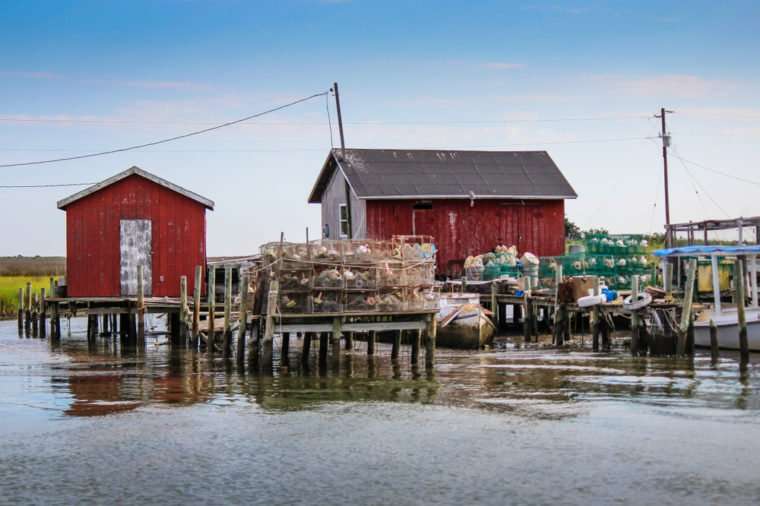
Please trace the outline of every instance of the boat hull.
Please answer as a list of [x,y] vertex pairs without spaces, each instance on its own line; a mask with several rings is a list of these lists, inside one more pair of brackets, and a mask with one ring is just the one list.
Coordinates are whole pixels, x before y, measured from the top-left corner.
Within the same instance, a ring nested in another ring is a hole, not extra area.
[[[739,329],[736,312],[733,311],[717,315],[713,318],[716,324],[718,332],[718,344],[721,349],[739,350]],[[748,347],[750,351],[760,352],[760,310],[753,308],[747,308],[746,313]],[[704,317],[694,323],[694,342],[696,347],[710,347],[710,338],[709,319]]]

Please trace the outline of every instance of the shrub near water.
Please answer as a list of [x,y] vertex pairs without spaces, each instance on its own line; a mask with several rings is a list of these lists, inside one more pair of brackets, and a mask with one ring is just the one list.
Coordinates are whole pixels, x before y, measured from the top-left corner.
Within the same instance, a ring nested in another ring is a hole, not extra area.
[[25,288],[27,282],[31,282],[34,292],[39,293],[40,288],[48,288],[50,276],[57,278],[65,272],[65,257],[17,257],[0,257],[0,316],[12,316],[17,313],[18,289]]

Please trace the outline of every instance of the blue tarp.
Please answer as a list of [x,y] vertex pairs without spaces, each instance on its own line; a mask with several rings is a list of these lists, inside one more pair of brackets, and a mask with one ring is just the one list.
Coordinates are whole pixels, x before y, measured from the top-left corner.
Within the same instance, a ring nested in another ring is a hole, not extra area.
[[657,250],[652,253],[657,257],[678,256],[694,256],[720,254],[730,256],[753,254],[760,254],[760,245],[746,245],[740,246],[718,245],[695,245]]

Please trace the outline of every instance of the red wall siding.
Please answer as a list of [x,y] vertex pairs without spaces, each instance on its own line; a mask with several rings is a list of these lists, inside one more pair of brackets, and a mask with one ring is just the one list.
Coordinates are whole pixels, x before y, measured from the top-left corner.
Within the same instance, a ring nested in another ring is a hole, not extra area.
[[133,175],[73,203],[66,208],[67,238],[67,273],[68,295],[73,297],[120,296],[120,219],[150,219],[152,223],[152,296],[179,296],[179,280],[182,275],[188,276],[188,293],[194,291],[194,267],[206,264],[206,232],[205,209],[201,204],[139,176]]
[[463,261],[467,256],[492,251],[497,244],[517,245],[520,254],[527,251],[543,256],[563,255],[565,247],[564,222],[564,200],[521,201],[501,200],[476,200],[472,208],[469,200],[434,200],[430,210],[414,210],[414,200],[377,200],[367,202],[366,220],[368,238],[387,239],[394,235],[412,234],[433,235],[438,249],[438,273],[458,274],[459,270],[454,265]]

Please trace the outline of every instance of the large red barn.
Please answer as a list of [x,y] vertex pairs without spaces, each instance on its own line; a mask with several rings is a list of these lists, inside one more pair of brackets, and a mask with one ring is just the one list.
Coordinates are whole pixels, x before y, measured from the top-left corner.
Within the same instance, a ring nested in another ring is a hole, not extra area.
[[178,186],[137,167],[131,168],[58,202],[58,208],[66,211],[66,228],[67,296],[72,297],[116,297],[137,295],[137,265],[143,265],[146,296],[179,296],[180,276],[187,275],[190,294],[194,288],[194,268],[198,265],[206,266],[206,210],[214,207],[213,201]]
[[562,255],[565,249],[564,200],[578,197],[575,192],[546,151],[466,151],[355,149],[332,149],[327,157],[309,198],[309,203],[321,203],[323,237],[388,239],[395,235],[432,235],[438,248],[438,270],[440,274],[459,275],[465,257],[493,250],[498,244],[517,245],[519,252],[529,251],[541,256]]

